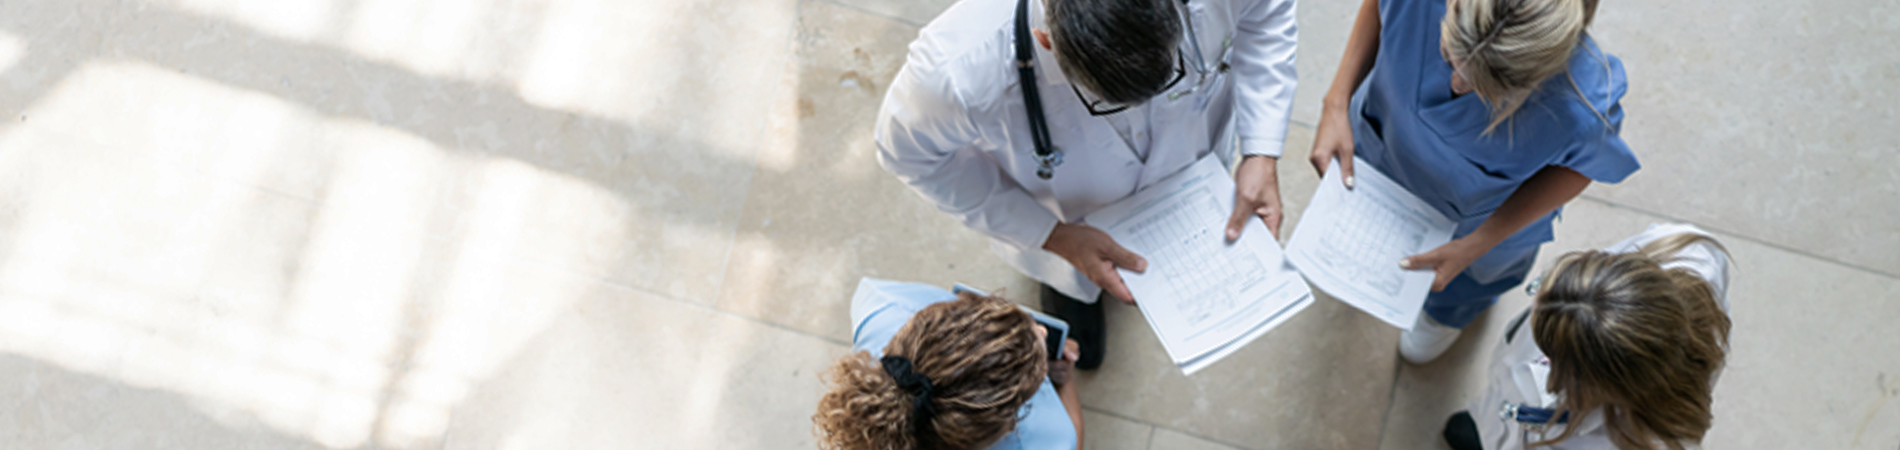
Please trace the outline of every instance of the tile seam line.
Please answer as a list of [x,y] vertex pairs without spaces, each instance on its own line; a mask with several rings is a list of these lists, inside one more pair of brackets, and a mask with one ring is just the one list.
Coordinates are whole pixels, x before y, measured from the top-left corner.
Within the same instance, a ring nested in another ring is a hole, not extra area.
[[1154,423],[1141,419],[1086,405],[1086,401],[1083,410],[1149,426],[1151,427],[1149,448],[1152,448],[1153,433],[1152,429],[1166,429],[1187,436],[1222,445],[1231,448],[1246,449],[1251,447],[1239,445],[1225,441],[1163,425]]
[[[737,243],[741,226],[746,216],[745,212],[750,204],[750,194],[760,170],[759,159],[770,140],[766,138],[772,124],[772,114],[766,114],[758,120],[757,132],[754,136],[750,161],[751,168],[746,173],[745,187],[740,196],[733,218],[734,222],[726,239],[727,250],[720,260],[718,271],[718,278],[714,281],[712,293],[709,303],[717,310],[716,305],[723,294],[725,283],[730,274],[730,261],[738,248]],[[799,50],[798,41],[800,24],[804,11],[804,1],[797,1],[792,4],[792,22],[788,29],[783,46],[787,56],[786,62],[796,71]],[[771,76],[783,74],[767,70],[755,75],[754,83],[772,82],[773,86],[771,98],[776,99],[783,93],[779,92],[781,87]]]
[[[849,348],[851,343],[816,334],[757,318],[721,309],[713,305],[692,301],[644,288],[630,285],[562,265],[510,254],[506,257],[517,262],[534,265],[599,283],[611,287],[630,291],[666,301],[675,303],[721,315],[815,339]],[[437,238],[453,243],[453,239],[439,237]]]
[[608,285],[625,289],[710,312],[718,315],[725,316],[791,333],[816,339],[829,343],[849,348],[853,345],[848,342],[834,339],[761,319],[721,309],[714,306],[677,298],[671,296],[641,288],[626,285],[613,281],[581,273],[573,273]]
[[[714,304],[697,302],[641,287],[631,285],[559,263],[547,261],[511,252],[500,257],[512,262],[526,264],[561,273],[615,288],[622,289],[666,301],[680,304],[737,319],[846,347],[852,346],[850,342],[839,340],[757,318],[718,308]],[[463,244],[462,239],[433,233],[423,233],[416,236],[424,239],[434,241],[438,244]]]
[[1817,260],[1852,270],[1867,273],[1891,280],[1900,281],[1900,275],[1845,261],[1840,259],[1816,254],[1809,251],[1773,242],[1744,233],[1737,232],[1723,227],[1715,226],[1670,215],[1588,194],[1579,197],[1614,208],[1621,209],[1674,222],[1692,224],[1711,232],[1730,235],[1742,240]]
[[869,10],[860,6],[845,3],[835,0],[808,0],[806,1],[820,2],[847,9],[872,16],[892,21],[915,28],[922,28],[925,24],[921,23],[917,23],[899,16],[892,15]]
[[1399,390],[1398,382],[1403,371],[1407,363],[1400,358],[1394,358],[1400,360],[1396,363],[1390,379],[1387,403],[1381,417],[1377,445],[1383,448],[1384,439],[1392,417],[1390,416],[1394,408]]

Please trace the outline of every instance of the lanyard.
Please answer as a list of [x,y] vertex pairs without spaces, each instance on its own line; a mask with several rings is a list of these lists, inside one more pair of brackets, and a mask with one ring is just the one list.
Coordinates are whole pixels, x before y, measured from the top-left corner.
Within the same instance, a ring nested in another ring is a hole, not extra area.
[[1032,38],[1028,24],[1028,0],[1018,0],[1015,17],[1015,56],[1021,91],[1027,110],[1032,140],[1035,148],[1035,158],[1038,163],[1037,177],[1047,180],[1052,177],[1054,168],[1062,163],[1062,152],[1051,144],[1039,93],[1039,87],[1035,78],[1034,61],[1031,43]]

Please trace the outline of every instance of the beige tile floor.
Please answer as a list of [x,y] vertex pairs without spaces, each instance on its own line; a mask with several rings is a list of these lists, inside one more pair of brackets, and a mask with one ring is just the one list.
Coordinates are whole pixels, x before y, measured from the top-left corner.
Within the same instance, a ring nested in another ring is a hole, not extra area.
[[[808,448],[819,373],[847,350],[846,299],[859,276],[999,287],[1026,299],[1034,286],[991,256],[983,239],[934,211],[875,165],[870,121],[912,35],[950,0],[74,0],[0,3],[0,449],[162,448]],[[1719,389],[1710,448],[1900,449],[1900,216],[1899,56],[1900,12],[1885,1],[1696,1],[1605,4],[1595,34],[1630,67],[1627,135],[1646,167],[1624,185],[1594,187],[1573,204],[1544,255],[1603,245],[1655,221],[1689,221],[1719,233],[1736,255],[1734,356]],[[1292,448],[1434,448],[1441,420],[1472,397],[1501,320],[1484,319],[1443,361],[1419,367],[1396,361],[1397,331],[1327,298],[1283,327],[1193,379],[1171,369],[1133,308],[1109,307],[1112,353],[1104,370],[1082,376],[1089,447],[1105,449]],[[1302,82],[1282,176],[1293,225],[1316,180],[1300,162],[1357,2],[1309,0],[1300,4]],[[1514,294],[1499,310],[1520,309],[1526,300]]]

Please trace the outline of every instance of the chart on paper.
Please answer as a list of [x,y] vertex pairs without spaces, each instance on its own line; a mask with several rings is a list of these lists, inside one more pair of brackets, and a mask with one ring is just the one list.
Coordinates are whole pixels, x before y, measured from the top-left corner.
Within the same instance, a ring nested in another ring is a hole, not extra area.
[[1362,160],[1355,160],[1355,189],[1344,188],[1336,160],[1326,173],[1287,247],[1287,257],[1314,286],[1342,301],[1403,329],[1409,329],[1414,323],[1428,293],[1435,274],[1427,270],[1409,271],[1398,268],[1398,261],[1409,256],[1426,252],[1448,241],[1457,224]]
[[1259,220],[1249,220],[1240,240],[1227,242],[1224,229],[1233,204],[1234,184],[1222,167],[1209,156],[1123,200],[1090,214],[1087,222],[1104,230],[1118,243],[1148,260],[1146,272],[1118,271],[1173,362],[1189,375],[1231,354],[1311,304],[1313,296],[1301,277],[1287,264],[1277,242]]
[[1228,316],[1243,305],[1235,297],[1235,291],[1246,291],[1266,280],[1268,273],[1258,259],[1241,248],[1226,246],[1222,225],[1226,216],[1221,211],[1212,193],[1204,188],[1180,195],[1179,201],[1164,202],[1164,207],[1127,228],[1139,239],[1133,245],[1133,250],[1146,256],[1154,273],[1165,280],[1164,286],[1170,297],[1179,300],[1171,304],[1191,326],[1200,327],[1213,320]]
[[1387,297],[1398,297],[1404,284],[1403,272],[1383,267],[1375,267],[1365,262],[1396,261],[1416,253],[1426,238],[1426,230],[1418,227],[1404,226],[1410,219],[1389,202],[1376,201],[1369,195],[1345,196],[1341,210],[1358,213],[1357,216],[1334,222],[1332,226],[1321,229],[1320,245],[1333,250],[1316,254],[1315,261],[1337,277],[1359,280],[1365,288]]

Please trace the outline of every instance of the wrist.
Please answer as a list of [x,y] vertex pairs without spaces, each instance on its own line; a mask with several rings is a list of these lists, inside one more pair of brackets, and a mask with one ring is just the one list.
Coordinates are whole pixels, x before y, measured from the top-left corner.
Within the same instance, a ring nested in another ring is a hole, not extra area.
[[1064,228],[1067,224],[1057,221],[1052,227],[1044,239],[1041,249],[1054,253],[1058,253],[1056,249],[1060,247],[1059,242],[1061,236]]
[[1479,229],[1468,235],[1458,239],[1471,249],[1481,254],[1486,252],[1500,243],[1509,236],[1508,234],[1502,235],[1492,230],[1488,230],[1481,226]]
[[1350,94],[1341,94],[1337,92],[1332,92],[1325,96],[1322,101],[1322,115],[1339,114],[1345,114],[1345,112],[1350,106]]

